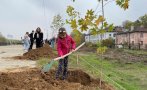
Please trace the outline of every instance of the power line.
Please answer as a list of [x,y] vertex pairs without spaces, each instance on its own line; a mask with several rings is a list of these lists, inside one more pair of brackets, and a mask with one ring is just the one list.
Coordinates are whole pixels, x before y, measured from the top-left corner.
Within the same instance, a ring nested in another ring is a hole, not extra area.
[[100,3],[98,2],[96,7],[94,11],[95,13],[100,5]]
[[116,87],[118,87],[122,90],[127,90],[125,88],[115,81],[109,77],[104,73],[96,67],[87,61],[85,60],[88,60],[82,57],[80,57],[80,60],[84,61],[86,63],[94,69],[103,75],[106,79],[110,81],[114,84],[118,86]]
[[[114,1],[116,0],[111,0],[109,1],[102,6],[104,7]],[[101,12],[103,11],[101,10],[100,10],[95,13],[97,14]]]
[[45,7],[45,0],[43,0],[43,10],[44,16],[46,16]]
[[[45,26],[47,25],[47,20],[45,6],[46,8],[45,1],[46,0],[43,0],[43,11],[45,22],[46,25]],[[47,36],[47,40],[48,38],[48,30],[46,28]]]

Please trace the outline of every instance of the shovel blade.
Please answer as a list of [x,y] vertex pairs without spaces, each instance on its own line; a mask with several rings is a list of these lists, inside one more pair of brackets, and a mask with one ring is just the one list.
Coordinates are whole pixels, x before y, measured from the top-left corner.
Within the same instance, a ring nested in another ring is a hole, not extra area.
[[44,72],[48,72],[51,68],[54,62],[53,59],[51,62],[43,66],[42,70],[40,71]]

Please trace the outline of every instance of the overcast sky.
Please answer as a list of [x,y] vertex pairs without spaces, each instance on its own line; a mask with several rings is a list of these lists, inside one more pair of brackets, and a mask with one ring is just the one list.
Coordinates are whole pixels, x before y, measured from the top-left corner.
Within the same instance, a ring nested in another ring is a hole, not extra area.
[[[6,38],[8,34],[9,35],[13,35],[13,38],[21,39],[19,38],[24,35],[26,31],[30,32],[38,27],[41,27],[42,31],[45,33],[45,37],[46,37],[46,33],[47,31],[51,31],[50,26],[50,24],[52,20],[54,15],[59,14],[65,19],[67,18],[65,11],[66,11],[66,7],[69,5],[73,5],[77,11],[81,12],[81,13],[83,16],[87,9],[96,9],[98,3],[97,0],[76,0],[76,2],[74,3],[70,0],[0,0],[0,31]],[[110,23],[114,23],[114,25],[121,25],[123,21],[128,20],[134,21],[144,14],[147,14],[147,0],[130,0],[130,5],[129,9],[125,11],[117,6],[114,1],[110,3],[105,6],[105,16],[108,22]],[[101,6],[99,5],[96,11],[98,15],[101,14]],[[71,30],[68,27],[70,26],[66,25],[64,26],[67,27],[67,30],[69,34]],[[49,32],[49,37],[53,36],[50,33],[52,32]]]

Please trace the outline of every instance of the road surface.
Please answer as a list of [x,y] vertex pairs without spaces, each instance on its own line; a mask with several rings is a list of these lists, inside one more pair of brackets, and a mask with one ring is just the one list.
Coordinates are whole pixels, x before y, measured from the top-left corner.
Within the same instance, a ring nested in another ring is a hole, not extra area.
[[24,53],[23,48],[21,45],[12,45],[10,46],[0,46],[0,72],[8,72],[21,70],[25,69],[32,68],[36,67],[36,61],[26,60],[15,60],[8,57],[18,56],[19,54],[19,56],[23,54]]

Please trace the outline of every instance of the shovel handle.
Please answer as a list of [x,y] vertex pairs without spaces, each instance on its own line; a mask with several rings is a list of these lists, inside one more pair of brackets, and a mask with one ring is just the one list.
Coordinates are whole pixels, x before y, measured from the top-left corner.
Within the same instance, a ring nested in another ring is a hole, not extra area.
[[70,53],[63,55],[65,56],[58,57],[52,60],[56,61],[61,59],[67,56],[68,56],[79,49],[80,48],[86,43],[84,42],[73,51],[69,52]]

